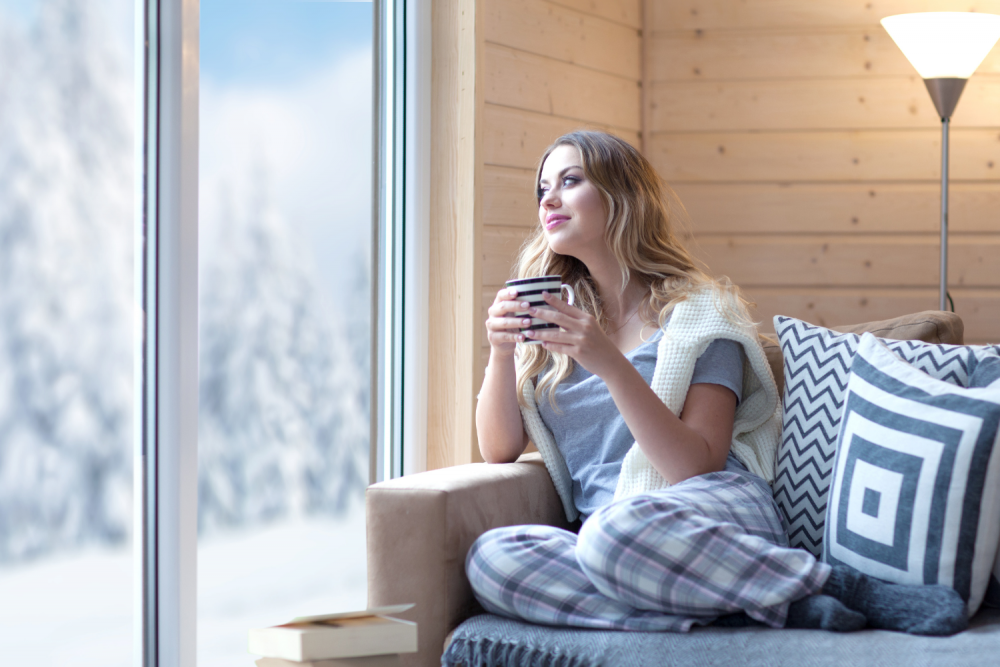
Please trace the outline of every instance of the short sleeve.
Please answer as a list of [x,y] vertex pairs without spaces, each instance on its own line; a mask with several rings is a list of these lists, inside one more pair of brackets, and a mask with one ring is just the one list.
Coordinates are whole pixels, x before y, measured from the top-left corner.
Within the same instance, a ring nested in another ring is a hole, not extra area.
[[713,340],[696,362],[691,381],[691,385],[700,383],[717,384],[728,388],[733,391],[737,398],[737,404],[742,400],[743,367],[745,356],[742,345],[732,340],[720,338]]

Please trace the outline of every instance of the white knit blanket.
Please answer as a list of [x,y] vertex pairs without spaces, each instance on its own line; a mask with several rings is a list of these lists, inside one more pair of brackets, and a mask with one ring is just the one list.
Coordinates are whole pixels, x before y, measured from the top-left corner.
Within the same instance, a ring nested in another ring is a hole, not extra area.
[[[772,373],[754,327],[733,322],[721,312],[720,300],[732,297],[713,289],[704,289],[675,306],[657,349],[657,361],[651,384],[653,390],[675,415],[681,415],[696,361],[712,341],[719,338],[731,339],[743,345],[748,363],[744,364],[742,400],[736,411],[731,452],[752,472],[772,484],[774,477],[774,460],[781,433],[781,405]],[[533,383],[527,382],[524,389],[525,406],[520,409],[527,433],[541,454],[570,522],[579,516],[572,499],[572,482],[568,469],[551,433],[543,423],[535,402]],[[649,462],[636,442],[623,459],[614,499],[663,488],[670,485]]]

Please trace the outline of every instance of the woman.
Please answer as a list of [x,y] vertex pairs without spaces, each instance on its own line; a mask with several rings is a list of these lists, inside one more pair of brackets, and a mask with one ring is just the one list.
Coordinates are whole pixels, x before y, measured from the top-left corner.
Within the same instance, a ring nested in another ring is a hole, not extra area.
[[[807,552],[788,548],[780,513],[771,496],[774,454],[780,434],[780,408],[776,388],[744,302],[735,288],[700,271],[672,229],[672,217],[659,177],[638,151],[613,135],[576,131],[557,140],[542,156],[536,178],[540,226],[519,255],[518,278],[558,274],[576,290],[576,308],[546,294],[550,309],[529,308],[512,288],[499,291],[485,322],[492,351],[476,414],[481,453],[490,464],[515,461],[531,439],[541,452],[570,520],[583,519],[579,535],[547,526],[508,527],[487,532],[471,547],[465,567],[478,600],[490,612],[550,625],[653,631],[690,629],[693,624],[759,622],[774,627],[818,627],[845,632],[866,626],[926,634],[951,634],[966,627],[965,606],[958,594],[945,586],[894,586],[818,562]],[[525,311],[560,328],[520,331],[532,322],[513,315]]]

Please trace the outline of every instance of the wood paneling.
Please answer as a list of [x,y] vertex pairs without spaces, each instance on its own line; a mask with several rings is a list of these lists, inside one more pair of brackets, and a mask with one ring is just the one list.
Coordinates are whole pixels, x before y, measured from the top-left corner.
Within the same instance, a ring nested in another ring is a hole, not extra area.
[[[1000,0],[838,0],[834,2],[800,2],[796,0],[654,0],[645,5],[643,135],[646,154],[686,204],[698,254],[757,297],[768,316],[781,311],[823,324],[862,322],[937,307],[941,161],[940,124],[922,81],[879,23],[884,16],[915,11],[978,11],[1000,14]],[[949,286],[971,341],[1000,338],[1000,191],[1000,49],[994,49],[970,80],[952,121],[950,160],[950,244]]]
[[[823,326],[834,326],[875,321],[926,310],[936,310],[938,306],[938,289],[814,288],[807,290],[795,288],[758,288],[745,290],[747,296],[755,302],[754,317],[760,324],[761,331],[774,333],[773,317],[780,314],[800,319]],[[972,344],[1000,344],[1000,290],[994,289],[977,290],[962,288],[949,289],[954,300],[957,314],[962,318],[965,325],[965,342]]]
[[476,0],[443,0],[432,5],[432,46],[431,137],[431,208],[429,308],[436,315],[429,320],[428,381],[428,441],[427,464],[429,469],[471,462],[478,451],[474,422],[475,373],[480,363],[479,337],[476,328],[479,312],[480,285],[481,209],[481,99],[476,96],[481,41],[477,29]]
[[532,112],[486,104],[483,115],[484,131],[483,157],[486,164],[521,168],[533,170],[545,149],[559,136],[578,129],[595,129],[610,132],[635,145],[639,145],[638,132]]
[[[940,186],[938,182],[912,183],[873,182],[863,183],[681,183],[674,187],[689,213],[691,229],[697,234],[782,233],[821,233],[866,234],[875,232],[934,233],[940,229]],[[950,187],[949,229],[954,233],[988,233],[1000,230],[1000,185],[987,183],[953,183]]]
[[635,80],[640,77],[640,37],[637,29],[629,27],[542,0],[482,0],[484,15],[483,29],[486,40],[569,63]]
[[482,285],[497,285],[502,284],[507,280],[511,279],[512,265],[519,249],[531,230],[523,227],[490,227],[483,230],[483,244],[484,252],[483,256]]
[[1000,14],[1000,0],[840,0],[836,2],[791,0],[743,0],[736,2],[732,0],[655,0],[651,2],[648,29],[658,31],[708,29],[736,29],[790,27],[826,27],[830,25],[843,25],[876,26],[883,17],[901,13],[931,11],[975,11]]
[[484,50],[485,82],[485,102],[587,122],[591,122],[638,131],[640,127],[640,113],[638,81],[593,71],[552,59],[494,44],[487,44]]
[[[655,35],[650,47],[650,61],[647,65],[653,81],[693,81],[720,80],[741,81],[788,78],[800,80],[834,77],[912,76],[914,69],[884,30],[879,26],[865,29],[833,27],[825,30],[805,31],[695,31]],[[1000,50],[995,49],[976,71],[981,74],[1000,72]]]
[[537,212],[538,208],[534,194],[534,170],[503,167],[488,165],[484,168],[483,198],[484,226],[515,226],[532,227],[538,224]]
[[[935,180],[940,178],[940,129],[908,129],[895,131],[820,131],[693,133],[656,133],[651,140],[651,159],[664,178],[670,182],[693,181],[826,181]],[[954,180],[1000,180],[1000,129],[956,129],[951,132],[950,147],[951,162],[950,173]]]
[[[705,82],[675,82],[653,85],[649,110],[657,131],[871,129],[940,128],[940,121],[923,81],[915,74],[908,77],[884,77],[829,79]],[[993,127],[1000,116],[1000,75],[980,75],[970,79],[952,120],[952,127]]]
[[[714,274],[727,274],[736,284],[748,289],[752,286],[788,286],[933,287],[938,284],[940,250],[938,237],[934,235],[889,235],[774,236],[754,235],[699,237],[691,250],[708,265]],[[949,239],[949,282],[950,286],[991,287],[1000,284],[1000,235],[961,235]]]
[[569,8],[585,14],[599,17],[637,29],[642,29],[642,9],[640,0],[548,0],[553,4]]

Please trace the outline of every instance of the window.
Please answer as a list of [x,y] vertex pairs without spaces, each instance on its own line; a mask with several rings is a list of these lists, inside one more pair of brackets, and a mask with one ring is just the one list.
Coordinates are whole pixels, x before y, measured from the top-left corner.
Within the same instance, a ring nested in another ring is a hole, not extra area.
[[[402,410],[403,393],[420,401],[423,355],[403,355],[407,346],[421,347],[425,244],[403,225],[425,217],[427,169],[414,157],[426,153],[429,70],[406,66],[421,40],[403,41],[404,26],[428,15],[426,2],[351,3],[316,0],[0,0],[0,368],[0,654],[46,664],[111,665],[247,664],[246,630],[296,615],[363,607],[365,600],[363,489],[370,479],[422,468],[422,409]],[[373,43],[373,17],[382,16],[379,44]],[[380,77],[373,83],[375,49],[380,49]],[[51,625],[60,625],[59,642],[51,642]]]

